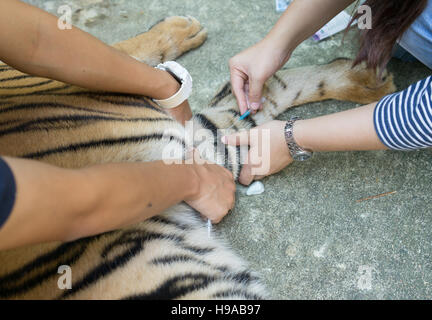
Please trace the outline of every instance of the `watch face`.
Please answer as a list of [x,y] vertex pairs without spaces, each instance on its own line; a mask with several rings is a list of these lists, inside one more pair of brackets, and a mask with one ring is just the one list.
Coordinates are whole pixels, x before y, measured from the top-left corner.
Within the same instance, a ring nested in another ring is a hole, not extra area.
[[311,158],[311,154],[308,152],[300,152],[298,153],[293,156],[293,160],[298,161],[305,161]]

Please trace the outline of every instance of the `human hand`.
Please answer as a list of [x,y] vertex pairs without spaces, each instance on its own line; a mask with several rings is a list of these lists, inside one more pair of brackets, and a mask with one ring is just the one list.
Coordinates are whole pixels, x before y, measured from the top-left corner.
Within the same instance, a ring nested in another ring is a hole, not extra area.
[[226,214],[233,208],[235,200],[235,192],[236,188],[233,176],[231,172],[221,166],[200,159],[198,153],[194,150],[194,170],[198,178],[199,184],[198,190],[195,195],[184,200],[186,203],[198,211],[204,216],[209,219],[214,223],[219,223]]
[[[238,181],[244,185],[248,185],[254,180],[258,180],[264,177],[278,172],[293,162],[293,161],[286,143],[284,130],[286,122],[275,120],[252,129],[249,131],[242,131],[235,134],[223,137],[222,142],[233,146],[240,145],[250,145],[250,147],[246,163],[243,166]],[[265,132],[269,133],[269,137],[268,141],[264,141],[263,137]],[[267,153],[264,152],[267,147]]]
[[192,113],[189,104],[187,100],[186,99],[183,103],[178,106],[174,108],[168,109],[166,109],[167,113],[171,115],[176,121],[180,123],[184,126],[187,120],[188,122],[192,117]]
[[232,89],[237,101],[241,115],[249,108],[255,111],[262,108],[262,92],[263,86],[266,81],[270,77],[286,63],[291,54],[276,47],[271,40],[263,39],[262,41],[232,57],[229,62]]

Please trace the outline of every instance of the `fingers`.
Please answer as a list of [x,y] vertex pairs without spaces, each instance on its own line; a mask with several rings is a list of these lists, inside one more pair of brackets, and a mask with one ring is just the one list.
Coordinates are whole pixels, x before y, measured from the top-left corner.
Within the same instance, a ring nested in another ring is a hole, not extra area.
[[224,144],[232,145],[233,146],[248,145],[249,143],[249,138],[250,132],[245,130],[234,134],[226,136],[223,136],[222,139],[221,139]]
[[263,81],[251,77],[249,80],[249,92],[248,99],[250,103],[250,108],[255,111],[259,110],[261,106],[262,102],[261,101],[262,97]]
[[264,82],[260,80],[256,80],[246,75],[243,76],[245,77],[239,76],[235,71],[231,73],[231,81],[233,92],[237,100],[241,115],[249,109],[255,112],[262,109],[262,91]]
[[228,182],[230,183],[225,183],[223,187],[224,190],[221,198],[219,198],[218,204],[212,207],[212,212],[205,214],[212,222],[216,224],[220,222],[234,207],[235,203],[235,196],[236,186],[233,179]]
[[247,186],[251,184],[254,179],[254,177],[252,174],[252,169],[251,165],[247,164],[245,164],[242,169],[239,176],[239,182],[244,185]]
[[244,89],[247,77],[247,76],[242,73],[234,68],[231,68],[231,82],[232,90],[236,98],[240,111],[241,114],[243,114],[247,111],[248,107],[246,94]]
[[228,213],[228,212],[234,208],[235,204],[235,198],[236,186],[234,182],[230,188],[229,186],[230,194],[230,195],[227,200],[227,208],[224,213],[224,215]]
[[[233,175],[230,171],[216,164],[210,163],[206,163],[204,164],[195,166],[199,181],[199,185],[198,192],[191,197],[184,200],[190,205],[190,206],[215,223],[217,223],[233,208],[235,201],[235,196],[236,186]],[[189,154],[195,158],[200,156],[196,149]]]

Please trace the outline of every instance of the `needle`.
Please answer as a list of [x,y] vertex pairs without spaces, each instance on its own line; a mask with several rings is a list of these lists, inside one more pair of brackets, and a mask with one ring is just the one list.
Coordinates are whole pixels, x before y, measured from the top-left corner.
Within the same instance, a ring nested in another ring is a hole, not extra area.
[[212,224],[210,219],[209,218],[207,222],[208,238],[212,237],[211,236],[211,234]]
[[251,110],[249,108],[247,111],[236,120],[234,122],[231,126],[226,129],[230,129],[234,127],[237,122],[243,120],[251,114]]

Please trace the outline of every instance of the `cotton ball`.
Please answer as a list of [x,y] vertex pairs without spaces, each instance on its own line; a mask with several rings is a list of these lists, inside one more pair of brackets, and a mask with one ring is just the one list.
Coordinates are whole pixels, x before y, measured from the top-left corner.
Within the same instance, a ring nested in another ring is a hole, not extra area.
[[253,195],[257,195],[262,194],[265,190],[263,183],[259,182],[261,181],[257,181],[250,185],[250,186],[247,190],[246,194],[249,196]]

